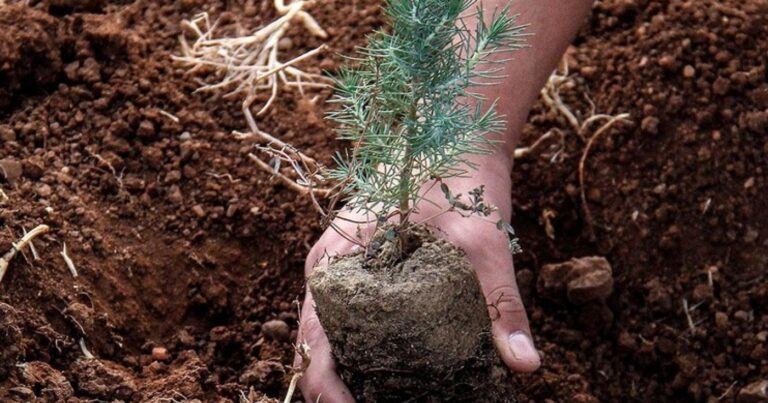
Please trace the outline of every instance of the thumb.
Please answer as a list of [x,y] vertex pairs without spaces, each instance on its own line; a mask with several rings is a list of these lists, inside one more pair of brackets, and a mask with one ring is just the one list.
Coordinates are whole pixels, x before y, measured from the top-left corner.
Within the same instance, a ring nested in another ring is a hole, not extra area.
[[492,332],[497,350],[505,364],[514,371],[521,372],[533,372],[541,366],[541,359],[534,345],[525,309],[520,298],[519,292],[514,280],[504,284],[496,286],[486,297],[492,322]]
[[512,257],[504,243],[504,249],[483,247],[471,248],[468,257],[475,268],[488,305],[489,314],[492,321],[492,331],[495,345],[503,361],[511,370],[519,372],[533,372],[541,366],[541,359],[532,339],[529,323],[519,292],[514,272]]
[[[331,354],[331,349],[328,340],[315,311],[313,297],[307,288],[303,308],[297,343],[307,343],[310,348],[309,355],[310,363],[299,383],[300,388],[307,402],[327,402],[354,403],[353,397],[336,372],[336,367]],[[301,365],[301,357],[297,354],[294,361],[296,366]]]

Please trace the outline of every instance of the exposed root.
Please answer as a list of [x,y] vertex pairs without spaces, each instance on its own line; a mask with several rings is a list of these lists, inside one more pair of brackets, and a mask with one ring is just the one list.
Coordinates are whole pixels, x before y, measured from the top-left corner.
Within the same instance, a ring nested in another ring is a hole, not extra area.
[[570,82],[569,73],[569,67],[567,62],[563,61],[563,73],[560,75],[558,69],[554,71],[541,91],[541,96],[546,105],[557,114],[561,115],[576,133],[584,140],[582,133],[582,126],[576,116],[562,100],[560,96],[560,88],[566,83]]
[[17,243],[13,243],[11,249],[0,258],[0,281],[1,283],[8,269],[11,260],[26,246],[31,243],[33,239],[42,234],[46,233],[51,229],[46,225],[39,225],[31,231],[23,236]]
[[[596,237],[592,215],[586,199],[585,170],[585,164],[591,149],[597,140],[612,127],[619,122],[631,123],[630,115],[626,113],[616,115],[602,114],[595,113],[595,104],[587,97],[590,106],[589,117],[582,121],[577,116],[561,99],[560,90],[564,85],[572,85],[573,81],[569,75],[569,67],[564,58],[561,67],[552,74],[541,92],[541,96],[545,104],[554,112],[563,117],[566,122],[586,145],[581,156],[578,167],[581,200],[584,218],[588,228],[590,238],[593,242]],[[587,135],[595,124],[601,121],[605,121],[591,136]],[[542,138],[529,148],[537,146],[543,138]]]
[[62,250],[60,253],[65,262],[65,263],[73,277],[73,278],[77,278],[78,277],[78,273],[76,269],[75,265],[73,261],[68,255],[67,251],[66,242],[63,242]]
[[85,358],[90,360],[95,358],[93,354],[89,351],[85,343],[84,337],[83,339],[82,336],[79,340],[79,346]]
[[[303,95],[305,89],[327,87],[332,83],[331,79],[319,74],[308,73],[296,67],[295,65],[324,51],[327,47],[323,45],[285,62],[279,60],[280,43],[290,25],[299,22],[311,35],[326,39],[327,34],[306,10],[314,1],[297,0],[286,5],[284,0],[274,0],[273,5],[281,17],[249,35],[231,38],[213,38],[217,23],[212,23],[206,12],[182,23],[197,36],[191,45],[183,35],[180,39],[183,54],[172,58],[189,67],[191,73],[206,68],[215,71],[219,80],[215,83],[204,83],[197,91],[210,91],[219,90],[228,91],[224,96],[243,96],[242,110],[250,133],[234,132],[236,137],[243,140],[255,139],[261,143],[256,148],[270,157],[271,161],[267,163],[255,154],[248,154],[258,167],[277,177],[291,189],[312,197],[315,207],[320,208],[315,197],[327,196],[331,190],[322,188],[323,179],[319,174],[324,168],[314,160],[286,143],[259,129],[251,107],[261,92],[269,92],[269,97],[255,115],[263,115],[276,100],[281,88],[297,88]],[[295,180],[279,172],[281,163],[289,164],[299,178]]]
[[162,115],[166,117],[172,121],[176,123],[180,123],[180,119],[176,116],[164,110],[161,109],[157,111]]
[[9,199],[9,198],[3,190],[1,186],[0,189],[0,201],[8,201]]
[[[248,157],[257,164],[258,167],[277,177],[279,179],[289,188],[303,195],[316,194],[322,196],[327,196],[331,190],[322,188],[318,189],[311,186],[312,181],[308,181],[303,178],[298,181],[296,181],[285,175],[279,171],[279,163],[276,162],[274,166],[265,162],[253,153],[249,153]],[[295,172],[301,172],[303,171],[297,170]]]
[[[39,260],[39,255],[35,247],[34,243],[32,239],[30,239],[29,244],[29,248],[32,253],[34,261],[35,260]],[[28,233],[26,229],[27,228],[22,227],[25,237]]]
[[631,115],[625,113],[612,117],[597,130],[589,139],[585,147],[578,166],[582,206],[585,220],[587,224],[591,240],[594,241],[596,238],[591,212],[587,202],[586,194],[585,175],[585,164],[589,154],[589,152],[595,142],[615,124],[620,121],[629,122],[629,116]]
[[286,62],[279,60],[280,41],[292,23],[299,22],[313,35],[324,39],[328,35],[305,9],[314,2],[301,0],[285,5],[283,0],[275,0],[273,5],[282,16],[271,23],[246,36],[230,38],[214,38],[216,23],[212,24],[207,13],[202,13],[189,20],[185,20],[182,24],[197,35],[191,45],[183,35],[180,39],[183,55],[172,57],[190,68],[190,73],[205,68],[212,68],[222,78],[216,83],[203,84],[197,91],[228,90],[227,96],[244,95],[250,114],[250,105],[260,92],[269,91],[271,95],[256,114],[261,115],[265,113],[276,99],[280,88],[296,88],[303,94],[305,88],[326,88],[332,80],[324,76],[303,71],[294,65],[325,50],[325,44]]
[[552,129],[540,137],[531,145],[527,147],[522,147],[515,149],[514,154],[514,158],[515,160],[523,158],[531,154],[542,144],[546,141],[552,138],[556,135],[559,135],[562,140],[563,134],[557,129]]

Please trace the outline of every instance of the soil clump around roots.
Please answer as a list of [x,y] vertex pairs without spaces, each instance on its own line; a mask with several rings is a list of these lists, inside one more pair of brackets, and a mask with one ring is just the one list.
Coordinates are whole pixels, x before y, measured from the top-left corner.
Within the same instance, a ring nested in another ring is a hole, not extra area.
[[[407,252],[396,262],[373,266],[364,252],[340,257],[313,272],[308,281],[320,320],[330,341],[341,376],[359,402],[398,402],[410,399],[428,402],[452,401],[505,402],[510,398],[508,371],[504,370],[493,346],[488,310],[475,273],[463,252],[446,241],[439,240],[424,230],[415,235],[414,250]],[[382,250],[389,250],[399,239],[382,241]]]

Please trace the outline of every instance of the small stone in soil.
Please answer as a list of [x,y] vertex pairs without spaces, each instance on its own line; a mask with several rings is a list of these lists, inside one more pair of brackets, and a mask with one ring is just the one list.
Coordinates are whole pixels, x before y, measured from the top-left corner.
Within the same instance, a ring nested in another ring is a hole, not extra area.
[[206,214],[205,215],[205,211],[202,205],[199,204],[192,207],[192,212],[199,218],[204,218]]
[[164,361],[169,359],[170,358],[170,354],[166,348],[162,347],[153,347],[151,355],[154,360],[160,361]]
[[768,402],[768,380],[763,380],[761,381],[754,382],[742,388],[738,395],[737,400],[740,403],[763,403]]
[[613,285],[612,268],[606,259],[602,257],[586,257],[582,258],[575,258],[563,263],[545,265],[540,269],[537,287],[542,295],[557,299],[565,294],[570,302],[580,305],[593,301],[604,301],[613,292]]
[[729,319],[727,314],[723,312],[716,312],[715,315],[715,323],[718,328],[722,330],[724,330],[728,328],[729,323]]
[[53,192],[52,188],[48,185],[47,184],[43,184],[39,186],[38,186],[36,190],[37,194],[41,197],[46,198],[50,196]]
[[262,333],[267,337],[274,340],[283,341],[288,340],[290,336],[290,328],[284,321],[280,320],[270,320],[262,325]]

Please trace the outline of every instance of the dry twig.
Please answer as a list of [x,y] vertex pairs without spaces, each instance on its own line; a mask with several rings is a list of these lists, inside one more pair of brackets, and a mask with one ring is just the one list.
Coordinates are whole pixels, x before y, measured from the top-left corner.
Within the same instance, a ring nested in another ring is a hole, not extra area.
[[[30,239],[29,244],[30,251],[31,251],[33,256],[33,260],[39,260],[39,255],[35,247],[34,243],[32,239]],[[22,227],[24,235],[27,235],[28,232],[27,232],[26,228]]]
[[289,387],[284,400],[284,403],[290,403],[294,393],[298,382],[305,373],[309,366],[311,361],[309,353],[311,349],[307,343],[300,343],[296,345],[296,347],[298,353],[302,359],[301,368],[296,371],[292,377],[290,382]]
[[87,346],[86,346],[84,338],[81,337],[79,340],[79,343],[78,343],[83,354],[86,359],[93,359],[95,358],[92,353],[88,350]]
[[696,326],[693,320],[690,311],[691,313],[687,299],[683,298],[682,301],[683,308],[685,313],[688,325],[690,331],[695,331],[696,327]]
[[522,147],[516,148],[513,155],[516,160],[527,156],[537,149],[540,145],[551,138],[557,134],[562,137],[562,133],[557,129],[552,129],[540,137],[531,145],[527,147]]
[[0,258],[0,283],[7,272],[11,260],[18,254],[18,252],[31,242],[36,237],[47,232],[51,229],[46,225],[39,225],[31,231],[23,236],[17,243],[13,243],[11,249]]
[[75,265],[71,258],[68,255],[67,251],[66,242],[63,242],[62,252],[61,250],[60,254],[63,258],[69,270],[74,278],[78,278],[78,273],[76,269]]

